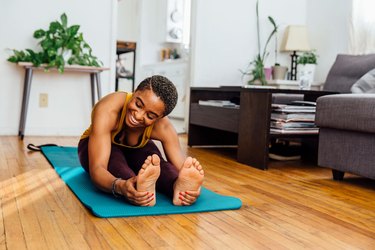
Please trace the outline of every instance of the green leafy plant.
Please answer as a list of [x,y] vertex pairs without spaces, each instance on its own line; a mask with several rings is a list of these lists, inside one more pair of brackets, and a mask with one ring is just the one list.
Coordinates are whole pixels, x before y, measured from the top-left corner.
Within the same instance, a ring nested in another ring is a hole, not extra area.
[[306,51],[308,52],[304,52],[302,55],[298,56],[297,63],[298,64],[306,65],[307,64],[317,64],[317,57],[318,57],[315,51]]
[[[258,54],[256,55],[254,60],[250,62],[248,71],[241,71],[243,75],[251,75],[251,79],[247,83],[252,84],[258,81],[263,85],[266,85],[267,83],[264,72],[264,65],[265,61],[269,54],[267,50],[268,45],[272,38],[276,35],[278,30],[278,26],[275,21],[271,16],[268,16],[268,20],[269,20],[273,27],[273,29],[269,35],[264,46],[263,51],[261,49],[260,35],[259,12],[259,0],[257,0],[256,4],[257,32],[257,38]],[[276,54],[277,52],[277,45],[276,43],[275,52]]]
[[43,51],[37,52],[30,49],[26,49],[23,51],[13,50],[13,54],[8,59],[8,61],[13,63],[24,62],[30,62],[35,66],[39,66],[45,63],[45,68],[47,69],[56,67],[61,74],[64,71],[65,63],[71,65],[94,66],[98,67],[102,65],[102,62],[97,59],[97,57],[92,54],[92,50],[88,43],[84,39],[82,33],[79,33],[79,25],[68,26],[68,20],[65,13],[60,16],[60,21],[54,21],[50,23],[48,30],[39,29],[34,32],[33,37],[40,40],[39,43]]

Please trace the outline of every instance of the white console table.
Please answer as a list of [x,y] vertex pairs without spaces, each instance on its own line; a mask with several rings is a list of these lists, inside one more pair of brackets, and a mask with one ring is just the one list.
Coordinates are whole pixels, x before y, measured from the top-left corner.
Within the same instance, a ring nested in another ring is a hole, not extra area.
[[[293,80],[267,80],[268,83],[267,86],[275,87],[277,89],[299,89],[299,81]],[[323,88],[324,83],[322,82],[312,82],[310,90],[322,90]]]
[[[40,67],[36,67],[31,63],[21,62],[17,64],[25,69],[25,74],[23,91],[23,95],[19,126],[19,131],[18,136],[23,140],[26,123],[27,112],[29,99],[32,80],[33,74],[33,70],[40,70],[45,71],[45,65],[41,65]],[[109,70],[109,68],[74,65],[66,65],[64,71],[67,72],[72,71],[77,72],[90,73],[91,87],[92,107],[95,103],[95,83],[96,81],[97,95],[98,101],[101,97],[101,89],[100,74],[102,71]],[[56,68],[51,68],[50,71],[56,71]]]

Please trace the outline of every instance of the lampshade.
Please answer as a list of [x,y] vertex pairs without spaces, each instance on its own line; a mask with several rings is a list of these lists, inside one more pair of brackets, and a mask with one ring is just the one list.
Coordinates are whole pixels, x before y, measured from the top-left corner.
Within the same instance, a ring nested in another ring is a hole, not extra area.
[[291,25],[286,27],[281,45],[280,51],[307,51],[311,50],[309,45],[307,32],[307,28],[306,26],[298,25]]

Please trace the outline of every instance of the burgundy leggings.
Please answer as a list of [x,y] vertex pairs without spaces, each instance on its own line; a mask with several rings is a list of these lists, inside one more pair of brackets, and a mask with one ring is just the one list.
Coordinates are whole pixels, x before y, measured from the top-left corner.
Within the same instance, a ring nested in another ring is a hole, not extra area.
[[[178,176],[178,171],[176,167],[170,163],[164,160],[160,152],[154,142],[151,139],[144,147],[135,149],[122,147],[112,144],[111,152],[107,170],[114,176],[126,180],[136,175],[142,166],[148,155],[157,154],[161,160],[160,165],[161,169],[160,176],[156,183],[156,190],[173,198],[173,186]],[[81,139],[78,145],[78,153],[81,164],[86,171],[89,172],[88,149],[88,144],[89,138]]]

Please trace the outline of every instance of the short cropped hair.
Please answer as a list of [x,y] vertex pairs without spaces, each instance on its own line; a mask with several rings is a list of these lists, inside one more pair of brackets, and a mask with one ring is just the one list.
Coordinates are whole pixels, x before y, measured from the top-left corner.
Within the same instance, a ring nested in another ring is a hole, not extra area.
[[165,110],[164,111],[163,116],[166,116],[172,112],[172,111],[175,107],[177,103],[178,95],[177,90],[174,84],[167,78],[163,76],[159,75],[154,75],[143,80],[138,86],[135,91],[141,91],[146,89],[151,90],[162,100],[165,106]]

